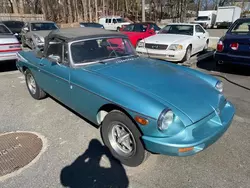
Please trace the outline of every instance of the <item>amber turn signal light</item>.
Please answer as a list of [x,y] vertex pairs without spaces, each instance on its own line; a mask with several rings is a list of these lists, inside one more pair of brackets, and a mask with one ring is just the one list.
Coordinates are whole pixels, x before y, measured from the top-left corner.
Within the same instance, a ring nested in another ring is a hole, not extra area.
[[148,124],[148,120],[144,118],[137,116],[135,117],[135,121],[142,125],[147,125]]
[[179,148],[179,152],[181,153],[191,151],[195,148],[194,147],[190,147],[188,148]]

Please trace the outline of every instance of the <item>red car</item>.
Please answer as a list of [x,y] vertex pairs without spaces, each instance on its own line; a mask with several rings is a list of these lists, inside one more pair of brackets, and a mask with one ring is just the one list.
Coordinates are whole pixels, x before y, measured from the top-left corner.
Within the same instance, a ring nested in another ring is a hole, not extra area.
[[120,31],[128,36],[133,46],[136,47],[139,41],[143,39],[153,35],[159,31],[161,29],[154,23],[132,23],[134,24],[130,24],[123,27]]

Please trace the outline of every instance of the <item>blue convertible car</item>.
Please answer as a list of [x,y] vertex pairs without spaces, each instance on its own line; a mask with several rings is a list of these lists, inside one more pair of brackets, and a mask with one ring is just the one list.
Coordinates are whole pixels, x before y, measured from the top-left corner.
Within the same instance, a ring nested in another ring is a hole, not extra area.
[[17,66],[19,70],[25,74],[28,91],[34,99],[42,99],[48,94],[52,96],[100,127],[103,141],[115,157],[127,166],[139,166],[145,159],[148,152],[178,156],[187,156],[195,154],[203,150],[218,140],[229,127],[235,112],[233,105],[223,95],[223,84],[215,78],[195,70],[169,63],[164,61],[142,58],[137,55],[128,38],[124,34],[93,28],[82,28],[80,29],[64,29],[52,31],[46,38],[44,51],[19,52]]
[[228,63],[235,64],[250,65],[250,18],[243,18],[236,20],[229,29],[224,37],[221,38],[217,45],[217,50],[215,54],[215,58],[217,63],[217,66],[221,66],[225,64],[230,64]]

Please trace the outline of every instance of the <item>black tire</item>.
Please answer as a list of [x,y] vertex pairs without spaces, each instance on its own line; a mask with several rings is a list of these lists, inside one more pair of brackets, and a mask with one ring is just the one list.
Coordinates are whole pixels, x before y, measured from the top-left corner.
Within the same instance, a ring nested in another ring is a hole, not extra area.
[[[104,144],[108,147],[113,156],[125,165],[133,167],[138,166],[144,162],[148,156],[149,154],[145,149],[143,144],[141,140],[141,134],[137,127],[130,118],[120,111],[114,110],[116,111],[111,111],[105,118],[102,124],[101,129],[101,133]],[[133,150],[128,154],[126,154],[120,149],[117,146],[118,141],[117,140],[114,144],[113,140],[117,138],[114,138],[112,132],[117,125],[125,125],[125,129],[128,129],[130,133],[129,134],[129,140],[130,138],[132,142],[133,143],[129,142],[130,147],[134,142],[134,147],[132,146]]]
[[[32,73],[28,68],[25,72],[25,76],[26,84],[28,90],[30,94],[34,99],[38,100],[42,99],[46,97],[46,93],[40,88],[35,80],[35,79]],[[29,82],[30,82],[29,80],[31,76],[34,80],[34,85],[36,86],[32,88],[35,90],[32,91],[31,87],[33,86],[29,86]]]
[[208,41],[207,39],[206,44],[203,49],[203,52],[206,52],[208,50],[209,40]]
[[120,30],[120,27],[117,27],[117,32],[121,31]]
[[[191,45],[189,45],[186,50],[186,53],[182,61],[183,62],[190,60],[191,56],[192,49]],[[191,54],[188,54],[189,53]]]

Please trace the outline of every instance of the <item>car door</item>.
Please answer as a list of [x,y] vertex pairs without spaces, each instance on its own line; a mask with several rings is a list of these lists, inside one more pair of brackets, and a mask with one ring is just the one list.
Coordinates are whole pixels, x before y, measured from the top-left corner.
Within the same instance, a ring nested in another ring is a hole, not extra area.
[[[69,98],[70,94],[70,87],[69,83],[70,71],[70,67],[68,61],[66,50],[67,49],[67,45],[60,41],[52,41],[48,46],[48,47],[44,54],[45,54],[45,58],[44,58],[39,62],[40,82],[41,87],[48,93],[54,97],[68,106],[70,106],[70,102]],[[54,60],[57,59],[59,60]]]
[[206,43],[206,33],[204,29],[199,25],[195,25],[195,34],[197,41],[197,52],[198,52],[202,51]]

